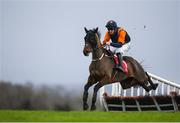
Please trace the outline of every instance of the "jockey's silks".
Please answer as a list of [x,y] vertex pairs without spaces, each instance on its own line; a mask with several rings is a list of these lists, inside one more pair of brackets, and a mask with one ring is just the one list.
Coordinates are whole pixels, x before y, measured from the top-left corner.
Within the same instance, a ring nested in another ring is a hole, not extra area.
[[105,44],[105,43],[110,41],[110,38],[112,42],[117,43],[117,42],[122,44],[126,43],[130,41],[130,37],[128,40],[127,38],[127,34],[129,36],[126,31],[122,28],[121,27],[117,29],[119,30],[112,36],[109,35],[108,30],[106,33],[104,37],[104,39],[103,43]]

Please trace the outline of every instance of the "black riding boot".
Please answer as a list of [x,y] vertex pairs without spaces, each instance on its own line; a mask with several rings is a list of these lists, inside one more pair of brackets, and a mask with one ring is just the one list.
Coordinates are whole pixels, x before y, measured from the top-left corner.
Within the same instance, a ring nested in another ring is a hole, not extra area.
[[122,61],[123,59],[121,53],[117,53],[116,56],[117,54],[119,64],[115,66],[115,68],[123,72],[124,72],[124,69],[122,67]]

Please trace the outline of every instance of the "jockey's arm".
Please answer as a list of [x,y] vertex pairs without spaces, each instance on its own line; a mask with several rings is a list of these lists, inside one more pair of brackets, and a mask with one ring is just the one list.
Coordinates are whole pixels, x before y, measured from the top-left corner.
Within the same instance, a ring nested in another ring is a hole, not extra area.
[[103,44],[103,45],[107,45],[105,44],[110,45],[110,37],[107,31],[104,37]]
[[116,42],[111,42],[110,44],[111,46],[119,48],[122,47],[123,44],[119,42],[115,43]]
[[118,42],[122,44],[126,43],[125,42],[125,40],[126,32],[124,30],[121,30],[119,33]]

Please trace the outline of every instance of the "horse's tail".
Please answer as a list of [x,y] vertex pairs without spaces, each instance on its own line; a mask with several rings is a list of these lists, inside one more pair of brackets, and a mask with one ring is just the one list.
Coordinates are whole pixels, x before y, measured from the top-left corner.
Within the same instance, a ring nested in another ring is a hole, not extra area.
[[146,72],[145,72],[148,78],[148,80],[152,81],[148,73]]
[[157,90],[156,89],[158,85],[158,83],[156,83],[154,84],[152,80],[151,79],[151,78],[147,72],[145,72],[148,78],[148,80],[153,90]]

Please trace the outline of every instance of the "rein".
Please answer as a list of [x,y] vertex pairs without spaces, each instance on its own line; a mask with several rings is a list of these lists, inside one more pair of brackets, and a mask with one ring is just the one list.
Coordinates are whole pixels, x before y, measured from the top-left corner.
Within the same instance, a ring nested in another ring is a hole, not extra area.
[[[98,37],[98,36],[96,32],[95,37],[97,44],[96,49],[97,49],[104,47],[102,46]],[[96,61],[100,61],[105,55],[106,57],[105,53],[101,53],[103,54],[98,58],[94,59],[91,60],[95,62]]]
[[95,61],[93,62],[98,61],[99,61],[104,57],[105,53],[103,53],[100,57],[96,59],[92,59],[92,61]]

